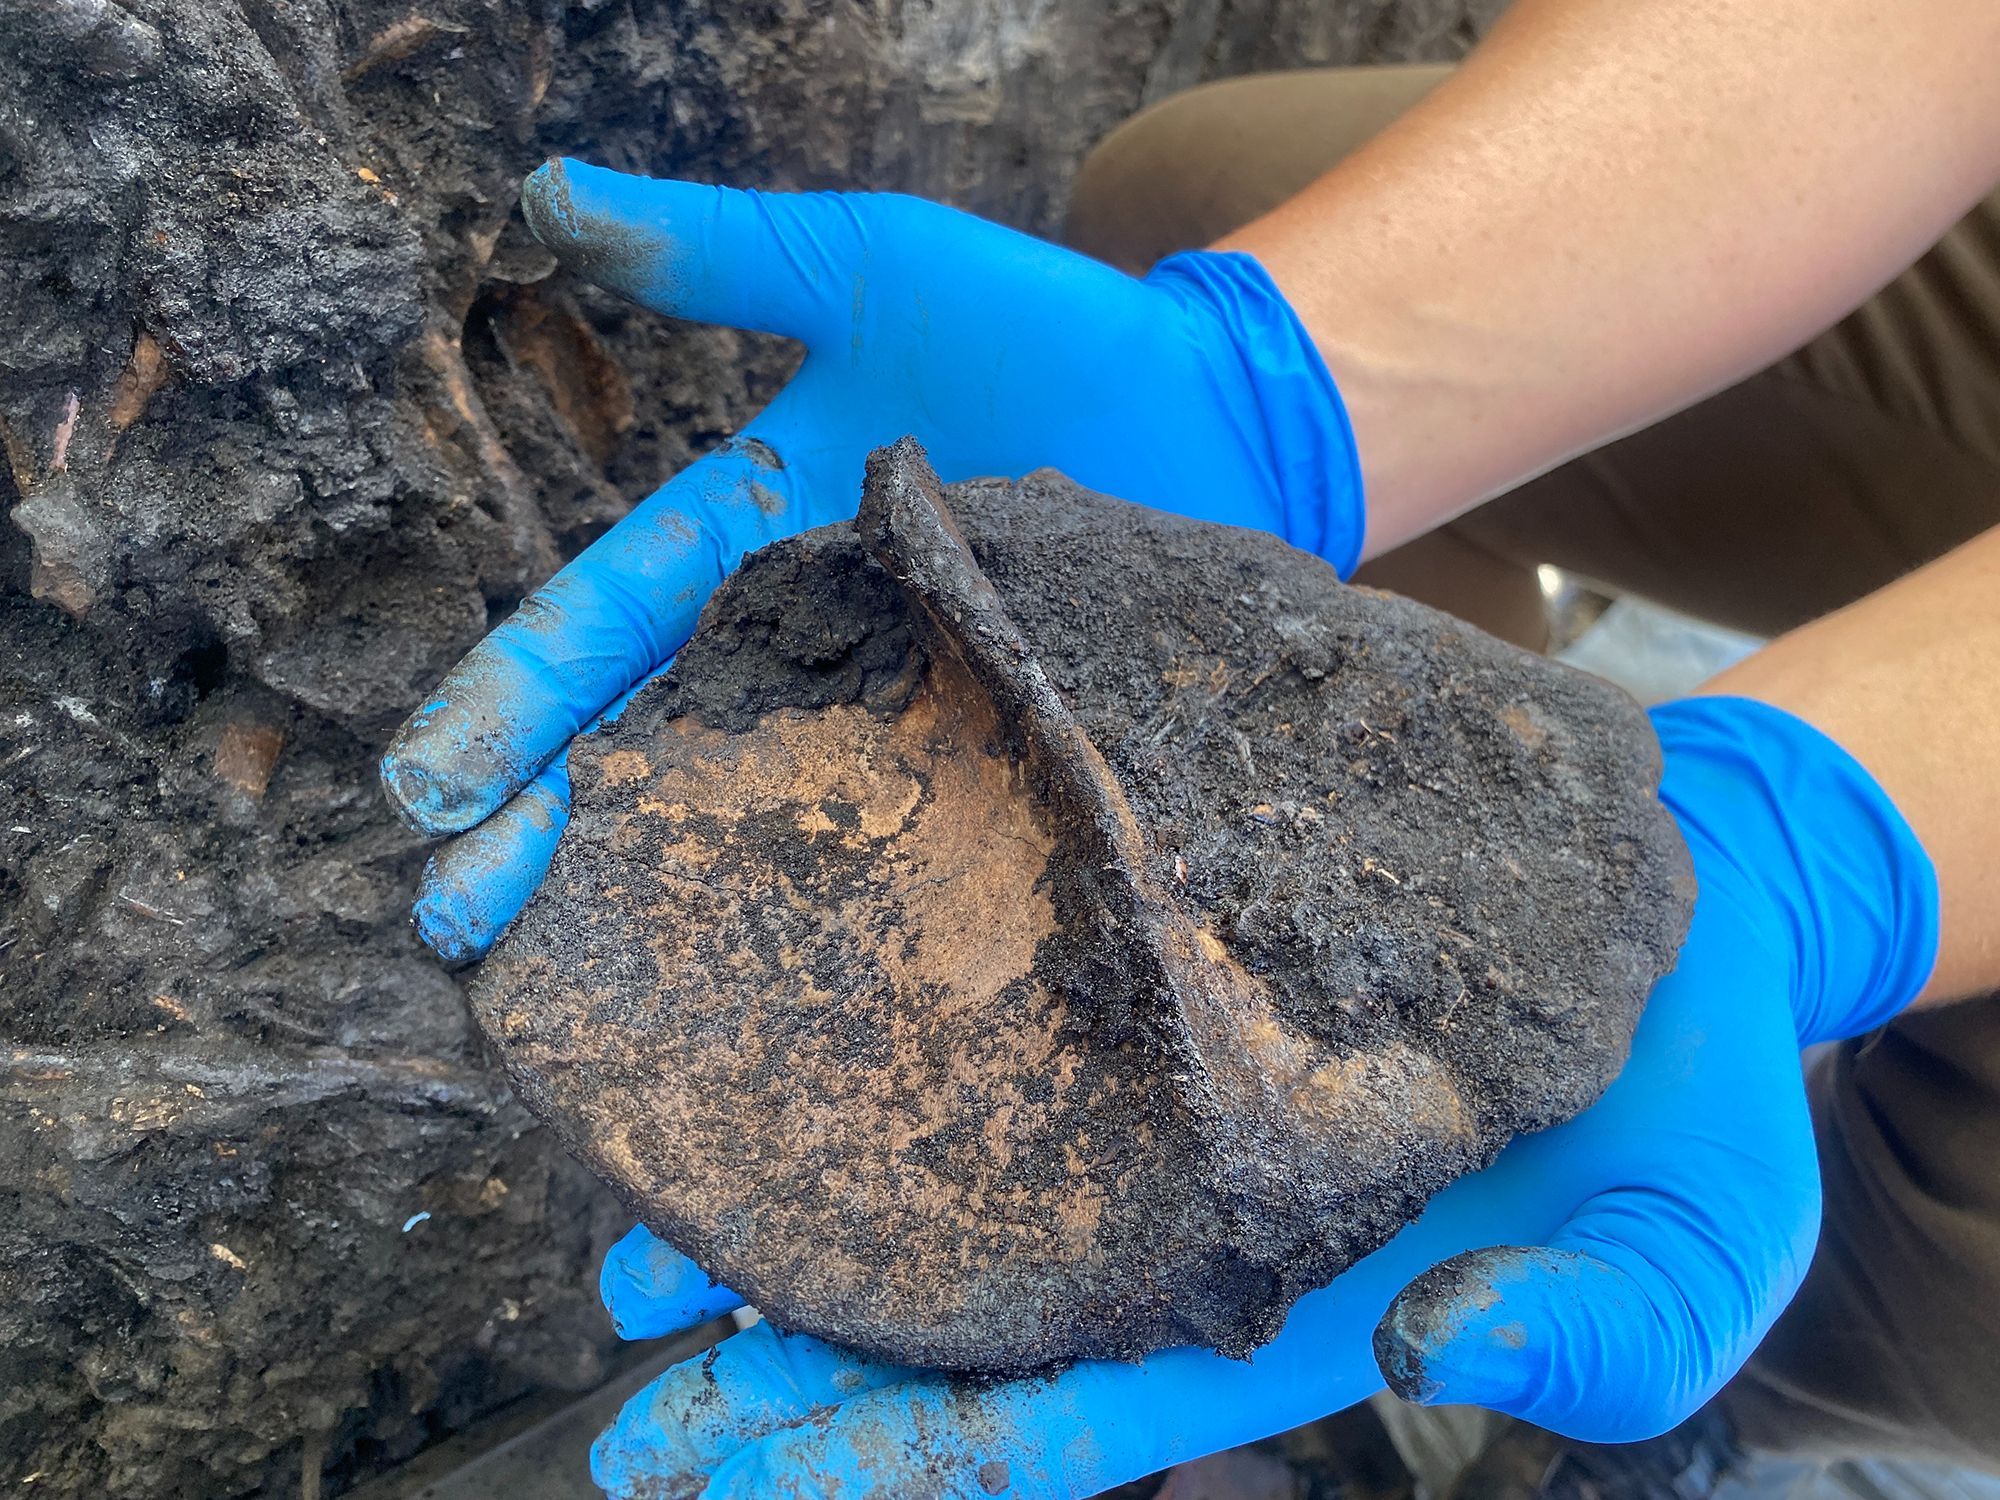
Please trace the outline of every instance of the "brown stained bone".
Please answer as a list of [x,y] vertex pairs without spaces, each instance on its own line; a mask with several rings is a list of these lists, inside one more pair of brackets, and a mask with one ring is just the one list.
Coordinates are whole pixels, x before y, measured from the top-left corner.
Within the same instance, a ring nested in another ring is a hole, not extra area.
[[780,1322],[911,1363],[1000,1371],[1195,1342],[1240,1355],[1271,1335],[1294,1300],[1383,1242],[1447,1182],[1486,1163],[1512,1134],[1563,1120],[1593,1100],[1621,1063],[1645,993],[1671,963],[1692,903],[1686,854],[1656,798],[1657,750],[1643,716],[1615,688],[1508,648],[1409,602],[1341,586],[1324,565],[1266,537],[1122,506],[1049,475],[943,489],[908,441],[872,459],[859,520],[764,549],[717,595],[671,674],[572,755],[576,806],[549,880],[474,983],[474,1008],[524,1098],[657,1230]]
[[341,74],[342,84],[352,85],[376,68],[388,63],[403,61],[440,38],[467,34],[468,27],[413,12],[384,28],[372,38],[360,56],[348,65]]
[[265,795],[284,742],[284,731],[276,726],[252,721],[231,721],[223,726],[212,758],[212,771],[217,778],[255,801]]
[[606,462],[637,418],[631,388],[623,373],[584,320],[568,307],[550,303],[532,287],[515,289],[497,298],[496,335],[513,366],[531,371],[584,451],[600,464]]
[[121,433],[141,416],[152,399],[168,380],[170,372],[161,346],[151,334],[142,329],[136,332],[130,361],[114,385],[106,421],[113,434]]

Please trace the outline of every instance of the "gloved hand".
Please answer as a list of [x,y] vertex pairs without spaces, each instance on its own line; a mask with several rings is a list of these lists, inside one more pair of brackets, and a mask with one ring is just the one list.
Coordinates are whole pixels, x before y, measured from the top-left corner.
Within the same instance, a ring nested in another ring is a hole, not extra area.
[[535,235],[578,272],[663,313],[798,337],[808,352],[798,376],[738,437],[678,475],[534,595],[459,664],[399,733],[382,762],[384,785],[407,821],[429,835],[477,831],[439,851],[416,904],[419,933],[446,958],[479,957],[541,881],[566,816],[568,782],[558,757],[572,736],[679,648],[710,592],[746,553],[784,535],[853,515],[867,451],[914,432],[945,480],[1058,467],[1085,486],[1181,514],[1270,530],[1351,572],[1363,529],[1358,465],[1340,398],[1310,338],[1264,270],[1240,253],[1172,256],[1142,282],[1081,256],[930,202],[890,195],[766,194],[641,178],[559,161],[528,179],[522,205]]
[[[892,1367],[762,1324],[669,1371],[629,1402],[592,1456],[596,1481],[615,1496],[803,1497],[1082,1497],[1169,1465],[1282,1430],[1363,1398],[1389,1380],[1414,1400],[1485,1405],[1591,1442],[1635,1440],[1661,1432],[1699,1408],[1744,1361],[1799,1284],[1816,1241],[1820,1188],[1798,1057],[1801,1044],[1856,1034],[1886,1021],[1920,991],[1936,954],[1938,896],[1928,857],[1870,775],[1816,729],[1753,700],[1707,697],[1654,710],[1667,761],[1662,793],[1691,847],[1702,891],[1678,969],[1654,990],[1627,1066],[1599,1103],[1568,1125],[1515,1141],[1491,1169],[1452,1185],[1392,1243],[1298,1305],[1278,1338],[1245,1363],[1194,1350],[1166,1351],[1137,1364],[1083,1363],[1049,1377],[985,1383]],[[736,1304],[690,1263],[639,1228],[607,1257],[601,1290],[627,1337],[650,1337],[692,1325]]]

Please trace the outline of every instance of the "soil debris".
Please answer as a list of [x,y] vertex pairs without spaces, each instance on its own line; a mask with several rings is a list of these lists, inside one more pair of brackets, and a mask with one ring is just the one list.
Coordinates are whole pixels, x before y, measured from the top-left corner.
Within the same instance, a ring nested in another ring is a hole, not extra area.
[[[0,675],[0,1247],[1,1491],[130,1499],[294,1492],[305,1432],[322,1433],[329,1494],[533,1390],[595,1386],[619,1347],[594,1293],[599,1259],[630,1219],[499,1087],[467,1074],[481,1050],[453,983],[410,934],[409,901],[426,853],[371,791],[383,742],[494,620],[662,482],[750,420],[798,364],[784,340],[656,318],[553,268],[519,217],[519,180],[551,154],[737,187],[917,192],[1043,235],[1055,231],[1084,151],[1145,98],[1223,75],[1321,62],[1441,60],[1460,54],[1498,0],[1402,0],[1390,14],[1332,12],[1319,0],[1271,0],[1254,29],[1165,0],[1065,1],[1023,23],[1011,0],[574,5],[368,0],[278,5],[222,0],[0,0],[0,239],[7,271],[0,365]],[[194,1068],[217,1108],[185,1131],[137,1138],[108,1124],[114,1095],[178,1084]],[[233,720],[282,728],[285,749],[260,800],[212,772],[221,729]],[[513,1192],[399,1235],[406,1204],[498,1173]],[[555,380],[516,343],[529,298],[555,322]],[[637,419],[582,410],[609,379],[627,386]],[[422,1062],[460,1081],[412,1093],[396,1071]],[[49,468],[70,390],[80,411],[62,471]],[[220,1234],[254,1266],[251,1288],[206,1248]],[[8,1056],[65,1058],[60,1083]],[[415,12],[437,31],[393,31]],[[185,921],[153,920],[120,893]]]

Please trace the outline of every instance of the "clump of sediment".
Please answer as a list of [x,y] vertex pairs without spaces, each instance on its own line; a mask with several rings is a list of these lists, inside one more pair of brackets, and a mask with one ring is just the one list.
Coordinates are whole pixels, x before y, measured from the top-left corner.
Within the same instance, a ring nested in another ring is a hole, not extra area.
[[1655,794],[1659,754],[1645,717],[1621,692],[1405,600],[1341,584],[1325,564],[1266,535],[1176,518],[1086,492],[1055,473],[941,487],[909,440],[871,459],[859,520],[764,548],[719,590],[671,672],[571,755],[575,810],[547,882],[479,975],[473,1004],[522,1095],[651,1227],[784,1325],[919,1365],[997,1371],[1195,1343],[1241,1355],[1273,1334],[1293,1301],[1382,1243],[1453,1178],[1486,1164],[1512,1135],[1565,1120],[1595,1099],[1621,1065],[1647,991],[1672,965],[1694,894],[1686,852]]

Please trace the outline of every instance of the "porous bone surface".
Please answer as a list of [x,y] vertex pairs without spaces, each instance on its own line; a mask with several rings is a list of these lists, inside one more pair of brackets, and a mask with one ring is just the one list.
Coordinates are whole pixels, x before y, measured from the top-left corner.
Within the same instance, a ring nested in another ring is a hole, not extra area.
[[474,1007],[522,1095],[649,1225],[783,1324],[920,1365],[997,1371],[1195,1343],[1242,1355],[1274,1334],[1291,1303],[1388,1239],[1443,1185],[1487,1163],[1515,1133],[1556,1124],[1592,1103],[1623,1063],[1646,993],[1673,962],[1694,894],[1685,848],[1655,793],[1660,759],[1646,718],[1622,692],[1406,600],[1342,584],[1325,564],[1267,535],[1172,517],[1084,491],[1055,473],[940,488],[909,442],[873,459],[859,519],[765,548],[721,589],[670,673],[572,754],[575,810],[548,881],[474,984]]

